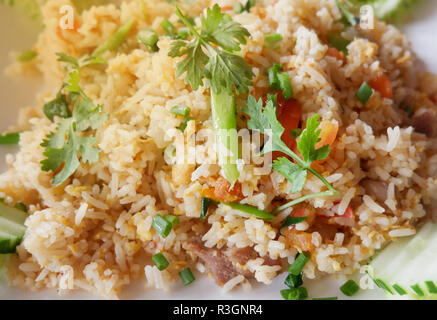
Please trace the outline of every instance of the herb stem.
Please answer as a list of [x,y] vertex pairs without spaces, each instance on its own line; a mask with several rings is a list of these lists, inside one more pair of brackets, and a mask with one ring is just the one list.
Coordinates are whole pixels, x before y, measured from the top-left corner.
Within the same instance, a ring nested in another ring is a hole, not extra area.
[[327,190],[329,191],[318,192],[320,193],[315,193],[303,196],[299,198],[289,202],[279,207],[272,211],[272,214],[275,214],[288,208],[305,201],[312,198],[330,196],[332,196],[339,192],[335,190]]

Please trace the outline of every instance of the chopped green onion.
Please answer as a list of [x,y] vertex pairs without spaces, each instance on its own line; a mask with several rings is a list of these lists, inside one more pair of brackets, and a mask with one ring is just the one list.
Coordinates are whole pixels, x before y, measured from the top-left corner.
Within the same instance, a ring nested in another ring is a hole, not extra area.
[[407,293],[400,285],[396,284],[395,284],[392,286],[399,295],[403,295],[407,294]]
[[288,274],[288,275],[284,282],[286,286],[287,286],[291,289],[299,287],[303,284],[302,276],[301,272],[299,275]]
[[1,135],[0,136],[0,145],[18,144],[18,143],[20,139],[20,133],[18,132],[14,132],[16,133],[9,133]]
[[275,218],[276,217],[272,214],[263,210],[261,210],[253,206],[248,205],[235,202],[231,202],[233,203],[223,203],[234,209],[253,215],[261,219],[267,220],[271,220]]
[[177,34],[177,38],[182,39],[186,39],[189,35],[190,33],[189,28],[185,27],[182,27],[178,29]]
[[105,41],[93,51],[92,56],[96,57],[107,51],[113,51],[117,49],[123,42],[128,34],[133,25],[135,21],[135,19],[130,19],[129,21],[122,26],[112,35]]
[[275,33],[273,34],[269,34],[265,35],[264,42],[264,46],[268,48],[276,48],[278,44],[283,38],[281,34]]
[[393,293],[389,286],[381,279],[374,279],[375,284],[380,288],[390,293],[390,294],[394,294]]
[[156,53],[159,49],[157,45],[159,38],[158,34],[154,30],[150,29],[144,29],[139,32],[137,37],[138,41],[142,43],[146,46],[152,51]]
[[364,104],[366,103],[373,93],[373,89],[369,86],[367,82],[363,82],[363,83],[359,89],[356,94],[356,96],[361,103]]
[[174,145],[170,145],[166,147],[164,151],[164,159],[165,161],[168,165],[172,165],[176,164],[176,148]]
[[25,204],[21,202],[17,202],[14,207],[15,208],[19,210],[23,211],[27,213],[28,212],[27,208]]
[[355,15],[349,11],[346,7],[341,4],[339,0],[336,0],[337,5],[343,15],[343,16],[350,25],[353,26],[357,25],[359,21]]
[[233,10],[234,10],[235,13],[242,13],[244,10],[244,6],[239,2],[237,2],[234,6]]
[[437,288],[433,281],[425,281],[425,284],[429,292],[429,293],[433,294],[437,294]]
[[417,295],[423,297],[424,295],[424,293],[419,284],[414,284],[416,285],[412,285],[411,287]]
[[282,291],[280,292],[282,296],[285,300],[302,300],[307,298],[308,297],[308,293],[306,289],[307,288],[301,287],[297,288],[280,290]]
[[303,217],[292,217],[288,216],[284,221],[280,228],[282,229],[282,228],[293,225],[297,224],[306,220],[307,218],[307,216]]
[[297,276],[298,275],[301,273],[303,268],[310,258],[310,256],[307,252],[303,252],[299,254],[293,263],[293,264],[290,265],[288,269],[288,273],[292,274]]
[[283,69],[282,65],[275,63],[274,62],[273,66],[268,69],[268,71],[269,85],[272,90],[279,90],[281,89],[280,84],[280,82],[278,78],[278,72],[283,70]]
[[294,139],[297,139],[301,134],[302,133],[302,129],[300,128],[296,128],[292,130],[290,130],[290,134],[289,132],[290,136]]
[[192,283],[195,279],[195,278],[193,274],[189,268],[186,268],[179,272],[179,275],[184,285],[186,286]]
[[325,297],[323,298],[312,298],[312,300],[338,300],[338,297]]
[[348,53],[347,47],[350,43],[350,41],[346,39],[345,39],[339,34],[335,33],[332,33],[328,34],[328,40],[333,47],[342,52],[346,57]]
[[165,30],[167,34],[171,36],[175,35],[175,28],[173,24],[167,19],[164,19],[161,23],[161,25],[160,26]]
[[174,227],[175,227],[179,225],[179,218],[173,215],[168,214],[164,216],[164,219],[171,223],[173,228]]
[[288,73],[283,72],[285,73],[281,73],[277,74],[278,79],[280,88],[282,91],[283,98],[286,100],[290,99],[293,95],[293,91],[289,75],[288,74]]
[[353,280],[349,280],[341,286],[340,289],[346,296],[352,296],[358,292],[360,288],[359,287],[357,283]]
[[215,201],[209,198],[203,197],[202,196],[201,203],[201,213],[200,220],[202,220],[207,216],[208,212],[208,210],[211,204],[216,203]]
[[31,49],[29,49],[23,52],[18,56],[18,60],[21,62],[28,62],[34,59],[37,55],[37,53]]
[[408,117],[411,118],[414,112],[413,108],[412,107],[407,105],[408,106],[401,106],[401,109],[406,112]]
[[171,112],[173,114],[185,117],[186,116],[188,116],[190,114],[191,110],[189,107],[183,106],[174,106],[176,107],[172,107]]
[[172,223],[171,223],[164,218],[164,217],[160,215],[156,215],[153,219],[152,226],[163,238],[167,237],[170,233],[172,229]]
[[162,253],[158,253],[151,257],[153,262],[160,271],[164,270],[165,269],[169,266],[169,262],[168,261]]

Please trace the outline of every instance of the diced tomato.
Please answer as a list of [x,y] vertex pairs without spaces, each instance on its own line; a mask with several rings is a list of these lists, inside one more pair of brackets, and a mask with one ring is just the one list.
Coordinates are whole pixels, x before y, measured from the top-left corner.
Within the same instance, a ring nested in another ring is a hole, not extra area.
[[369,80],[369,84],[372,88],[380,93],[382,97],[387,98],[392,98],[393,96],[392,87],[389,79],[383,72],[381,75],[374,79],[370,81]]
[[309,252],[313,251],[315,248],[314,244],[312,242],[312,234],[303,231],[289,230],[285,234],[286,241],[287,241],[290,246],[294,247],[300,251],[304,251]]
[[326,145],[332,146],[337,136],[338,130],[339,129],[338,124],[330,121],[322,121],[321,126],[320,124],[321,131],[320,136],[320,140],[315,146],[316,150]]
[[[290,136],[290,131],[299,127],[300,122],[302,114],[302,108],[300,104],[296,100],[292,99],[284,100],[282,95],[280,92],[277,96],[277,106],[278,104],[277,113],[278,121],[281,123],[285,130],[281,138],[284,143],[292,150],[296,150],[297,146],[296,140]],[[272,157],[273,160],[277,159],[277,158],[285,155],[280,152],[273,152]]]
[[233,7],[231,6],[225,6],[221,8],[221,11],[229,11],[233,10]]
[[[332,210],[334,213],[334,217],[340,217],[348,219],[354,219],[354,212],[353,210],[349,205],[343,215],[340,215],[336,213],[336,206],[341,202],[334,202],[334,209]],[[318,216],[324,218],[332,218],[327,216],[322,215]]]
[[[77,30],[80,26],[80,22],[76,19],[74,19],[73,28],[74,29],[66,29],[65,31],[77,32]],[[60,38],[64,39],[63,32],[64,30],[59,26],[58,25],[56,32],[57,36]]]
[[329,47],[327,51],[326,50],[326,55],[329,56],[336,58],[337,60],[341,60],[344,61],[344,54],[335,48],[333,47]]
[[242,200],[244,197],[242,193],[241,184],[237,182],[231,190],[231,184],[221,176],[213,182],[208,182],[212,187],[202,190],[202,196],[205,197],[210,198],[216,201],[223,202],[233,202]]

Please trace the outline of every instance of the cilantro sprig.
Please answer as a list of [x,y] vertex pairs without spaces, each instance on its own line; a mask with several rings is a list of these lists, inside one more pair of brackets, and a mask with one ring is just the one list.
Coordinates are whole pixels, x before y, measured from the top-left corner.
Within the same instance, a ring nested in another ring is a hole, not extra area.
[[236,116],[236,106],[234,94],[247,93],[251,84],[252,70],[243,57],[234,53],[241,50],[240,46],[246,44],[246,37],[250,36],[249,32],[239,24],[233,21],[229,16],[222,13],[220,7],[216,4],[212,8],[208,8],[205,15],[200,17],[201,25],[197,26],[176,7],[176,13],[182,22],[189,29],[189,36],[184,40],[173,40],[168,55],[172,57],[184,57],[176,65],[176,77],[182,77],[185,73],[185,83],[190,85],[192,89],[196,90],[203,85],[210,88],[211,100],[212,118],[218,150],[226,150],[230,152],[218,152],[219,163],[222,167],[224,177],[233,185],[238,178],[239,173],[236,163],[239,156],[238,140],[236,134],[237,123]]
[[[107,119],[107,115],[101,113],[103,106],[94,104],[86,95],[79,85],[81,68],[93,64],[101,63],[104,61],[99,57],[84,56],[78,59],[63,53],[57,53],[58,57],[58,61],[64,62],[67,70],[66,80],[57,95],[55,99],[49,102],[44,105],[44,113],[53,122],[56,115],[61,118],[58,124],[56,132],[51,132],[41,144],[45,149],[43,155],[47,158],[41,161],[43,171],[51,171],[55,173],[52,180],[52,184],[56,187],[60,185],[70,177],[76,170],[79,166],[80,162],[87,163],[95,163],[98,159],[100,150],[95,145],[97,140],[90,131],[96,129]],[[66,94],[62,93],[65,89],[68,93]]]
[[308,172],[310,172],[321,180],[327,188],[327,191],[306,195],[290,202],[274,210],[273,214],[311,198],[336,195],[338,191],[334,189],[324,177],[310,166],[313,162],[324,159],[329,155],[330,151],[329,145],[316,149],[316,145],[320,140],[320,135],[321,131],[319,128],[318,113],[307,120],[306,128],[301,133],[297,143],[298,150],[301,152],[302,158],[290,149],[281,139],[285,129],[278,120],[276,114],[276,96],[270,95],[267,100],[266,104],[264,107],[262,99],[256,100],[253,96],[249,96],[247,102],[247,107],[242,110],[251,117],[248,121],[248,128],[252,130],[256,130],[269,137],[270,141],[264,145],[261,154],[276,151],[282,152],[292,158],[294,162],[285,157],[280,157],[273,162],[272,168],[286,178],[291,184],[291,193],[300,192],[303,188],[307,179]]

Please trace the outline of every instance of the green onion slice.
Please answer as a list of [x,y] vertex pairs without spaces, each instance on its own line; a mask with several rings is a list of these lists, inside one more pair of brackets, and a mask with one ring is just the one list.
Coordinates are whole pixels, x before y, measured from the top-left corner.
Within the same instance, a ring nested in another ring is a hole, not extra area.
[[285,73],[281,73],[277,74],[278,79],[280,88],[282,91],[283,98],[286,100],[290,99],[293,95],[293,91],[289,75],[288,74],[288,73],[283,72]]
[[158,34],[152,29],[144,29],[139,32],[137,37],[138,41],[142,43],[149,48],[152,52],[157,52],[159,49],[157,45],[159,38]]
[[281,34],[275,33],[273,34],[269,34],[265,35],[264,42],[264,46],[268,48],[276,48],[278,44],[283,38]]
[[186,286],[192,283],[195,279],[195,278],[193,274],[189,268],[186,268],[179,272],[179,275],[184,285]]
[[336,297],[326,297],[316,298],[312,298],[312,300],[338,300],[338,297],[334,296]]
[[207,215],[208,214],[208,210],[211,204],[215,204],[216,202],[212,199],[204,197],[202,197],[201,202],[201,213],[200,220],[203,220]]
[[302,273],[301,273],[298,275],[288,274],[288,275],[283,283],[291,289],[299,287],[303,284]]
[[310,258],[310,256],[307,252],[303,252],[299,254],[293,263],[293,264],[290,265],[288,269],[288,273],[292,274],[296,276],[297,276],[301,273],[303,268]]
[[168,261],[162,253],[158,253],[153,256],[152,257],[152,261],[157,267],[160,271],[164,270],[165,269],[169,266],[169,262]]
[[364,104],[366,103],[373,93],[373,89],[369,86],[367,82],[363,82],[363,83],[359,89],[356,94],[356,96],[361,103]]
[[280,291],[282,292],[280,292],[282,296],[285,300],[303,300],[307,298],[308,297],[308,293],[306,288],[302,287],[298,287],[300,288],[286,289]]
[[32,49],[28,49],[23,52],[18,56],[18,60],[21,62],[28,62],[34,59],[38,54],[34,51]]
[[14,144],[18,144],[18,143],[20,139],[20,134],[19,132],[15,132],[13,133],[9,133],[1,135],[0,136],[0,145],[7,145]]
[[353,280],[349,280],[343,284],[340,288],[341,291],[347,296],[352,296],[358,292],[360,288],[357,283]]
[[152,226],[163,238],[167,237],[170,233],[172,229],[172,223],[166,220],[163,216],[159,215],[156,215],[153,219]]
[[253,206],[248,205],[235,202],[231,202],[233,203],[223,203],[226,205],[234,209],[253,215],[261,219],[267,220],[271,220],[275,218],[276,217],[272,214],[263,210],[261,210]]
[[288,216],[284,221],[280,228],[282,229],[282,228],[297,224],[306,220],[307,218],[307,216],[303,217],[292,217]]
[[164,219],[171,223],[172,227],[175,227],[179,225],[179,218],[173,215],[168,214],[164,216]]

